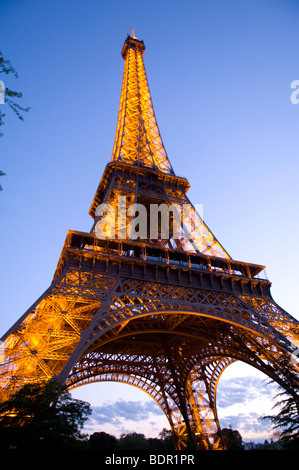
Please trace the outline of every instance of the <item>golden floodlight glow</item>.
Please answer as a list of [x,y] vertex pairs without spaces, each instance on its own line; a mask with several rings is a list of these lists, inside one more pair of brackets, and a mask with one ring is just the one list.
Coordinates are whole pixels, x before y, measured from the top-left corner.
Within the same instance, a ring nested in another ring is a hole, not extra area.
[[138,40],[135,36],[129,36],[125,42],[122,53],[125,63],[121,93],[118,119],[115,139],[112,157],[112,161],[118,161],[145,166],[154,169],[170,174],[174,174],[172,167],[166,153],[158,127],[155,116],[148,84],[143,59],[143,55],[145,48],[143,41]]
[[[174,437],[176,449],[185,449],[188,443],[195,449],[225,449],[217,414],[216,395],[219,379],[227,366],[238,360],[248,363],[281,384],[288,386],[289,376],[284,383],[285,361],[288,360],[288,375],[292,367],[298,367],[296,352],[299,322],[275,303],[270,292],[271,284],[263,275],[264,266],[233,260],[219,243],[187,196],[190,185],[186,179],[175,175],[164,148],[155,117],[143,62],[145,46],[133,33],[125,40],[121,55],[125,62],[115,141],[111,160],[106,166],[89,212],[94,221],[90,233],[69,230],[51,284],[0,340],[0,401],[5,400],[26,383],[42,383],[54,377],[70,389],[96,381],[117,381],[135,386],[149,394],[160,406],[167,418]],[[139,216],[135,217],[135,208],[139,208]],[[183,228],[179,214],[183,214]]]

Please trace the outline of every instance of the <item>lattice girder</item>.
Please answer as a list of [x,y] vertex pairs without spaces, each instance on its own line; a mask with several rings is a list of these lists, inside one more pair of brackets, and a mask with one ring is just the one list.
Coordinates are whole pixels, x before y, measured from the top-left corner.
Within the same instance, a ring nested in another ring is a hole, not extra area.
[[144,46],[143,42],[129,36],[125,42],[122,54],[125,62],[118,117],[116,133],[112,157],[112,161],[124,161],[127,163],[145,166],[153,169],[157,169],[162,172],[173,174],[172,168],[167,156],[161,137],[155,116],[143,61]]
[[194,436],[199,445],[206,450],[216,449],[223,450],[224,448],[221,435],[221,431],[218,419],[216,405],[216,392],[219,379],[225,368],[236,360],[230,357],[217,357],[215,358],[207,356],[205,359],[198,362],[190,373],[188,378],[186,390],[186,400],[190,408],[191,419],[194,423]]
[[[189,387],[196,383],[193,378],[189,380],[188,376],[198,363],[201,367],[211,364],[214,360],[241,359],[271,376],[275,375],[273,365],[277,367],[289,344],[283,335],[286,331],[286,327],[280,332],[274,328],[273,318],[275,307],[271,298],[239,296],[231,292],[226,292],[152,280],[120,277],[118,269],[113,274],[94,259],[90,250],[84,244],[83,251],[77,249],[74,257],[68,252],[64,269],[45,293],[8,333],[4,343],[6,358],[2,365],[1,376],[2,392],[7,395],[25,382],[46,380],[57,375],[63,383],[68,381],[75,369],[80,371],[83,383],[95,377],[107,377],[109,370],[98,372],[91,370],[84,382],[84,369],[87,363],[84,358],[95,352],[105,351],[116,354],[130,354],[131,362],[137,368],[124,371],[116,367],[115,374],[120,377],[135,377],[142,377],[143,388],[161,405],[177,438],[177,445],[181,447],[187,438],[198,439],[208,447],[219,448],[221,444],[219,434],[216,430],[218,425],[214,395],[218,375],[205,377],[206,394],[212,407],[203,406],[204,396],[197,381],[196,393]],[[177,357],[174,367],[178,367],[180,357],[184,358],[183,364],[178,370],[180,385],[175,383],[165,361],[165,352],[159,357],[156,347],[168,343],[168,357]],[[153,379],[149,360],[142,368],[138,357],[143,357],[144,351],[159,364],[159,376]],[[85,258],[89,260],[89,271],[85,267]],[[289,321],[289,330],[297,323]],[[162,396],[156,395],[158,385]],[[155,340],[163,335],[160,343]]]
[[[258,368],[269,375],[273,374],[275,369],[270,370],[268,365],[252,354],[248,356],[249,340],[247,346],[240,349],[238,341],[235,345],[235,337],[240,337],[240,331],[230,332],[230,343],[222,339],[216,347],[215,337],[208,337],[209,342],[213,340],[214,346],[207,346],[207,341],[203,342],[202,336],[198,334],[199,342],[195,342],[194,338],[198,329],[198,324],[191,338],[192,340],[186,350],[186,338],[190,338],[187,331],[180,331],[181,343],[177,331],[172,330],[169,335],[173,335],[168,352],[174,360],[176,371],[176,377],[180,377],[180,392],[183,396],[186,388],[185,405],[195,441],[200,437],[200,445],[205,444],[205,448],[222,448],[219,426],[216,410],[216,390],[219,377],[226,366],[235,360],[241,359]],[[98,346],[98,353],[92,352],[84,356],[82,364],[78,362],[69,376],[70,382],[80,384],[103,379],[109,376],[111,380],[120,380],[130,384],[130,381],[119,377],[133,377],[134,385],[138,386],[135,377],[143,377],[143,381],[139,382],[139,387],[151,395],[151,389],[153,398],[158,402],[168,418],[173,421],[173,413],[177,416],[182,406],[179,399],[177,386],[174,382],[165,356],[153,356],[157,349],[157,344],[153,345],[151,349],[144,336],[139,341],[140,350],[136,350],[134,355],[132,348],[133,339],[136,348],[136,339],[140,334],[157,335],[162,331],[161,325],[152,331],[152,320],[147,316],[141,324],[141,319],[133,320],[124,328],[117,339],[111,337]],[[107,345],[116,351],[131,351],[126,359],[119,353],[100,353]],[[178,420],[181,435],[186,441],[188,434],[185,429],[182,434],[184,420],[181,416]],[[96,355],[89,367],[84,364],[86,357]],[[160,385],[159,391],[163,390],[164,396],[157,400],[157,389]],[[148,354],[146,358],[141,356],[142,346],[146,348]],[[167,338],[160,342],[160,347],[164,351]],[[156,364],[159,364],[160,375],[155,374]],[[276,364],[279,356],[272,357],[272,364]],[[168,397],[167,402],[171,401],[167,408],[164,397]],[[252,340],[251,353],[256,348]],[[190,394],[190,383],[194,391]],[[150,319],[151,325],[145,325]],[[181,368],[179,358],[183,361]],[[194,354],[196,350],[201,352]],[[161,375],[164,379],[161,383]]]
[[172,429],[177,449],[185,448],[187,437],[185,431],[184,421],[177,403],[169,393],[165,386],[170,379],[165,361],[149,356],[127,356],[123,354],[109,354],[93,352],[85,356],[83,360],[78,362],[74,367],[68,378],[67,384],[70,389],[89,383],[105,381],[119,382],[135,386],[150,395],[162,409],[166,416]]
[[[108,332],[125,321],[142,316],[155,314],[160,315],[164,312],[172,313],[169,322],[173,322],[173,317],[185,311],[209,318],[219,319],[253,330],[269,337],[279,343],[283,340],[282,336],[268,323],[266,319],[253,310],[235,295],[207,290],[199,290],[157,282],[126,279],[117,282],[113,287],[113,295],[102,304],[96,315],[98,321],[94,320],[94,325],[89,334],[88,341],[90,342]],[[183,317],[176,317],[176,321],[180,322]]]
[[[89,213],[95,220],[93,229],[97,234],[102,233],[108,217],[97,216],[96,211],[100,204],[108,205],[117,215],[114,221],[114,215],[109,215],[109,227],[105,234],[108,238],[130,238],[130,224],[133,216],[125,215],[120,216],[118,197],[127,197],[127,207],[140,204],[145,206],[148,213],[150,204],[166,204],[171,213],[170,229],[175,231],[176,236],[164,237],[159,231],[159,236],[144,236],[140,235],[140,239],[146,239],[158,245],[173,247],[189,252],[198,252],[213,256],[231,258],[227,252],[204,222],[199,212],[189,200],[186,194],[190,186],[187,180],[176,176],[169,161],[160,133],[155,116],[143,61],[144,43],[129,35],[125,42],[122,54],[125,62],[116,131],[111,163],[107,165],[91,206]],[[182,223],[180,228],[172,222],[182,218]]]
[[[146,361],[146,369],[142,370],[139,360],[136,371],[132,370],[132,365],[136,366],[135,361],[140,358],[144,347],[149,355],[158,349],[156,343],[150,344],[144,335],[157,336],[163,333],[165,337],[170,336],[175,338],[176,349],[172,348],[171,358],[178,354],[188,358],[188,368],[185,361],[180,373],[182,384],[181,395],[189,383],[186,374],[198,361],[201,365],[196,368],[191,383],[197,383],[198,391],[198,371],[202,366],[207,371],[209,366],[213,364],[211,375],[205,375],[204,383],[206,387],[205,394],[209,397],[204,406],[204,397],[203,392],[194,394],[187,393],[186,410],[189,406],[189,422],[194,436],[201,436],[200,443],[206,442],[206,448],[221,448],[220,432],[217,418],[215,396],[218,379],[224,367],[235,360],[241,359],[271,376],[275,375],[274,364],[277,369],[281,356],[281,352],[275,344],[271,337],[267,337],[252,325],[250,332],[248,326],[243,331],[244,325],[226,322],[221,326],[218,319],[199,314],[195,314],[193,310],[179,311],[182,305],[182,301],[180,297],[173,314],[173,305],[169,311],[170,305],[163,285],[164,301],[159,301],[160,310],[150,311],[156,307],[157,302],[142,298],[135,285],[133,291],[135,296],[128,300],[128,291],[124,289],[114,289],[119,292],[119,297],[113,296],[113,304],[116,308],[113,313],[112,320],[121,318],[125,325],[120,329],[118,323],[111,327],[111,317],[105,322],[106,330],[101,332],[96,328],[93,332],[93,340],[88,341],[89,346],[85,352],[81,350],[83,357],[93,351],[100,351],[110,347],[116,351],[130,351],[130,368],[126,370],[127,376],[135,376],[142,371],[141,375],[146,378],[149,370],[152,375],[152,369]],[[176,410],[182,407],[178,395],[178,391],[171,378],[171,374],[164,365],[163,375],[167,379],[163,386],[164,393],[171,397],[172,403],[176,403]],[[188,351],[179,347],[179,341],[191,341]],[[263,357],[258,356],[253,352],[259,348],[263,350]],[[157,297],[159,290],[156,285],[151,285],[152,290]],[[193,293],[189,292],[190,303],[197,300]],[[119,359],[116,360],[116,372],[124,374],[119,368]],[[105,317],[104,309],[101,313],[101,328]],[[211,342],[215,345],[212,349],[206,345]],[[195,350],[201,351],[202,355],[194,354]],[[161,367],[161,358],[155,360]],[[94,372],[91,368],[90,377],[94,377]],[[185,429],[183,434],[186,438],[188,434]],[[215,363],[215,352],[219,355]],[[182,421],[180,417],[179,422],[182,431]],[[138,342],[139,335],[143,336]],[[215,298],[212,303],[215,307]],[[167,343],[164,339],[161,344]],[[134,347],[137,348],[134,355]],[[96,339],[95,330],[98,336]],[[128,308],[130,313],[128,318]],[[237,340],[242,337],[242,341]]]
[[[294,345],[298,343],[299,322],[274,303],[270,291],[271,283],[261,275],[264,266],[233,260],[213,234],[187,196],[190,185],[186,179],[175,175],[164,148],[155,117],[143,62],[144,43],[130,35],[125,42],[122,52],[125,63],[116,133],[111,162],[107,164],[89,211],[94,223],[90,233],[72,231],[68,232],[51,285],[2,338],[0,357],[5,359],[0,364],[0,399],[4,400],[26,383],[40,383],[56,377],[71,388],[94,381],[110,380],[128,383],[145,391],[156,400],[168,418],[178,450],[191,443],[197,448],[220,449],[222,445],[216,406],[216,392],[219,379],[225,367],[235,360],[241,360],[264,372],[283,386],[287,386],[283,378],[285,360],[291,361]],[[157,222],[157,237],[149,228],[142,236],[129,231],[137,204],[148,210],[154,205],[170,207],[169,232],[164,238],[165,227],[161,220]],[[105,216],[99,210],[103,205],[111,210],[106,225],[110,229],[101,239],[99,228]],[[176,234],[174,229],[178,216],[183,213],[185,217]],[[124,211],[119,210],[120,201],[125,201]]]
[[[145,228],[140,231],[140,239],[161,246],[166,245],[170,248],[174,248],[189,252],[197,252],[207,255],[230,259],[229,255],[206,224],[199,210],[191,203],[186,193],[190,186],[186,179],[173,175],[169,175],[143,167],[138,167],[116,161],[107,165],[91,206],[89,213],[94,219],[92,231],[99,237],[104,236],[111,239],[132,239],[130,222],[138,218],[133,208],[135,204],[143,206],[146,211],[148,218]],[[159,225],[157,228],[157,235],[151,235],[150,224],[151,211],[155,205],[164,213],[163,220],[168,223],[169,236],[164,234]],[[101,207],[109,209],[110,213],[109,217],[105,214],[98,215],[97,210]],[[109,219],[109,229],[103,230]],[[166,216],[166,207],[169,212]],[[142,236],[145,231],[147,236]]]
[[88,326],[91,320],[109,291],[109,285],[116,281],[112,278],[98,273],[88,273],[72,269],[65,271],[26,313],[7,333],[3,338],[2,351],[4,360],[0,366],[1,398],[11,395],[12,391],[28,382],[44,381],[60,374],[81,339],[81,334]]

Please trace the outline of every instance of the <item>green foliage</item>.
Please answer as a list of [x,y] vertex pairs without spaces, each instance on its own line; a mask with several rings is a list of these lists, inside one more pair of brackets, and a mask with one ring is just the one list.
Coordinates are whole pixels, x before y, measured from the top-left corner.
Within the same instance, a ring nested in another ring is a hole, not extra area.
[[[5,97],[5,101],[8,105],[15,113],[20,120],[24,120],[22,112],[27,112],[30,110],[30,106],[25,108],[21,106],[13,100],[16,98],[22,98],[22,93],[12,90],[5,86],[5,91],[4,95]],[[12,74],[16,78],[18,78],[18,74],[14,68],[11,64],[9,60],[4,59],[2,52],[0,50],[0,73],[8,75],[8,74]],[[2,114],[0,109],[0,126],[4,126],[4,120],[5,114]],[[4,134],[0,132],[0,138]]]
[[278,388],[278,392],[275,398],[279,400],[275,403],[274,407],[279,409],[278,413],[271,416],[266,416],[262,419],[271,421],[273,425],[273,430],[277,432],[278,442],[284,450],[299,450],[299,378],[298,369],[295,368],[290,361],[287,361],[282,370],[277,374],[281,380],[281,384]]
[[126,434],[122,434],[118,442],[118,449],[122,451],[127,450],[149,450],[149,443],[148,441],[143,434],[141,434],[133,432],[133,433]]
[[28,449],[48,449],[52,448],[59,449],[74,449],[82,447],[86,440],[86,436],[81,435],[79,428],[82,428],[85,421],[91,413],[91,409],[89,404],[80,400],[72,399],[70,394],[59,382],[51,381],[45,384],[28,384],[18,391],[8,400],[0,404],[0,449],[7,449],[12,448],[17,450]]
[[89,436],[89,449],[91,450],[102,451],[108,451],[117,450],[118,448],[118,442],[115,436],[108,434],[104,432],[96,432]]
[[244,450],[243,441],[242,443],[242,438],[239,432],[230,428],[223,428],[221,432],[225,447],[228,450]]
[[[30,111],[30,107],[25,108],[19,105],[14,99],[17,98],[22,98],[22,93],[12,90],[5,86],[4,95],[5,101],[8,105],[22,122],[24,119],[22,113]],[[12,74],[16,78],[18,78],[18,74],[14,68],[11,64],[9,60],[4,59],[2,52],[0,50],[0,73],[8,75],[8,74]],[[4,126],[4,117],[7,115],[2,113],[1,106],[0,109],[0,126]],[[6,174],[2,171],[0,171],[0,177]],[[4,190],[3,189],[1,183],[0,185],[0,191]],[[3,134],[0,130],[0,138]]]
[[90,435],[89,440],[89,449],[95,451],[150,451],[155,452],[162,451],[160,452],[174,451],[174,442],[172,432],[168,430],[163,429],[158,438],[147,438],[142,434],[135,432],[121,435],[119,439],[111,435],[104,432],[96,432]]
[[119,439],[104,432],[96,432],[88,436],[81,434],[80,430],[91,413],[90,404],[80,400],[73,399],[67,389],[58,382],[52,380],[44,384],[28,384],[21,388],[10,398],[0,404],[0,450],[12,449],[17,450],[71,450],[114,451],[140,450],[163,451],[174,450],[174,444],[172,432],[165,429],[159,434],[159,438],[152,438],[148,439],[142,434],[134,433],[122,434]]
[[[4,172],[0,170],[0,176],[4,176],[6,174]],[[0,191],[4,190],[3,189],[1,183],[0,186]]]

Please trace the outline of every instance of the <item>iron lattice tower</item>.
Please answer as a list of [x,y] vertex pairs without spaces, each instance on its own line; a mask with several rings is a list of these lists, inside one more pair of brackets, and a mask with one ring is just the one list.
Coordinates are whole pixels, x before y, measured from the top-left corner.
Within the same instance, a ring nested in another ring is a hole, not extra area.
[[[89,212],[94,220],[90,233],[69,230],[51,285],[2,338],[2,353],[5,358],[0,367],[1,401],[22,385],[57,378],[71,389],[94,381],[117,381],[133,385],[145,391],[160,405],[168,419],[175,439],[177,449],[183,448],[188,442],[198,448],[219,450],[223,447],[216,409],[216,391],[219,378],[226,367],[237,360],[250,364],[283,385],[280,373],[286,358],[290,358],[298,337],[298,321],[277,305],[270,294],[271,282],[260,277],[264,266],[233,260],[203,221],[187,197],[189,181],[175,175],[165,150],[155,117],[143,61],[144,43],[131,34],[125,41],[122,52],[125,63],[116,133],[111,162],[107,164]],[[148,209],[154,205],[173,209],[168,237],[162,236],[164,230],[160,219],[156,238],[148,228],[133,238],[127,230],[134,218],[128,207]],[[174,238],[173,233],[175,214],[186,205],[189,209],[184,220],[184,229]],[[97,230],[105,220],[105,237],[100,237]],[[106,211],[99,214],[98,207],[115,208],[113,215]],[[124,211],[119,211],[119,201],[124,205]],[[114,237],[109,233],[113,227]]]

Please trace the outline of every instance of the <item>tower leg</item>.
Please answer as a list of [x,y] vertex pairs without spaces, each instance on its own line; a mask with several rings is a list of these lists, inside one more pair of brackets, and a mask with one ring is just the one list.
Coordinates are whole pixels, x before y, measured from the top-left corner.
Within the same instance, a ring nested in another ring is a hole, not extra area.
[[204,450],[223,450],[223,445],[221,439],[219,423],[217,417],[216,406],[210,392],[207,377],[197,378],[195,373],[193,373],[188,380],[186,390],[186,400],[189,405],[190,411],[192,418],[194,438],[196,442],[196,448]]
[[208,358],[196,365],[189,375],[186,384],[186,402],[188,406],[192,424],[192,430],[197,449],[210,450],[224,450],[224,445],[221,436],[221,432],[216,409],[216,390],[219,378],[226,367],[234,361],[232,358]]

